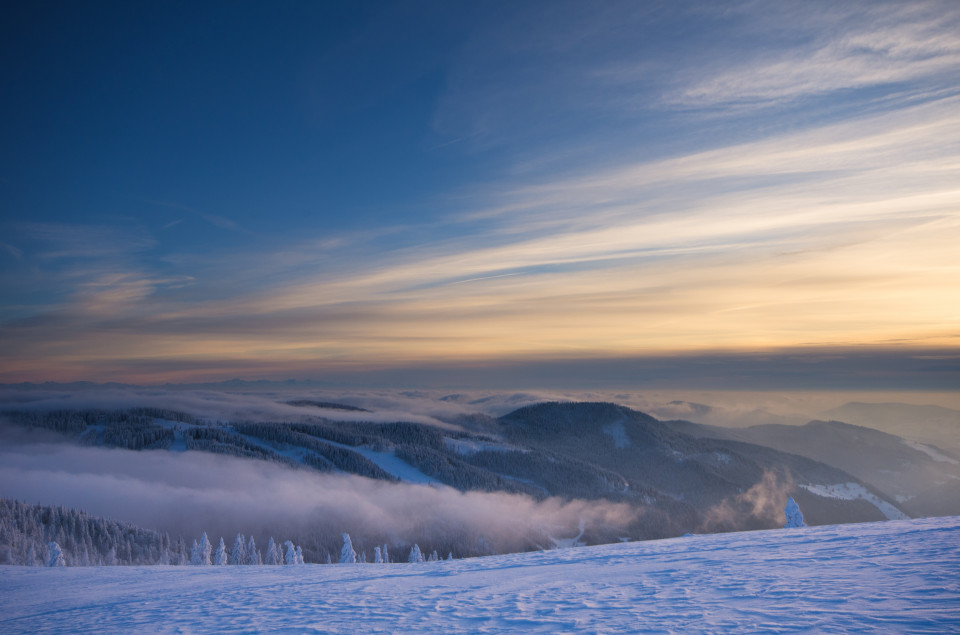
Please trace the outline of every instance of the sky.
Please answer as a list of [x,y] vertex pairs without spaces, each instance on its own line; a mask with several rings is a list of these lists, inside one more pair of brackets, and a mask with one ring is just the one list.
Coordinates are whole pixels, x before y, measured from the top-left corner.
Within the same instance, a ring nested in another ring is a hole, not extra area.
[[4,3],[0,15],[0,382],[89,380],[151,383],[293,378],[376,384],[576,385],[635,384],[737,388],[818,388],[953,390],[960,385],[960,4],[953,2],[136,2],[30,2]]

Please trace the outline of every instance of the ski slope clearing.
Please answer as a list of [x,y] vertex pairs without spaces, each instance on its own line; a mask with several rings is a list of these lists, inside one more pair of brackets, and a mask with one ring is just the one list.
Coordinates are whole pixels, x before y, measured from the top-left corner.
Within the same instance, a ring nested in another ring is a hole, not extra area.
[[310,565],[274,567],[153,567],[47,568],[0,567],[0,595],[4,600],[0,632],[228,632],[245,631],[434,632],[653,631],[692,632],[795,631],[960,632],[960,517],[953,517],[702,536],[420,564]]

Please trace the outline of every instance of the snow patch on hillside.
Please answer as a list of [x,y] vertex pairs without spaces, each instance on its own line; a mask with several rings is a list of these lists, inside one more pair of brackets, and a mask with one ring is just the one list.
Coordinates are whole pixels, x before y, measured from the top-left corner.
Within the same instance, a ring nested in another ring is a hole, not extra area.
[[631,443],[623,423],[622,421],[617,421],[603,426],[602,431],[613,439],[616,448],[619,449],[630,447]]
[[443,484],[436,479],[427,475],[395,455],[394,451],[377,451],[370,448],[346,445],[326,439],[321,439],[325,443],[354,452],[364,457],[374,463],[384,471],[404,482],[422,484]]
[[368,459],[389,474],[405,482],[412,483],[442,485],[440,481],[425,474],[413,466],[396,456],[393,451],[375,451],[369,448],[351,447],[350,449]]
[[887,501],[883,500],[866,490],[862,485],[855,483],[841,483],[843,484],[821,485],[801,484],[800,487],[817,496],[845,500],[863,499],[872,504],[890,520],[901,520],[910,518]]
[[506,444],[489,441],[485,441],[473,439],[455,439],[447,437],[443,440],[448,450],[464,456],[469,456],[483,451],[504,452],[519,451],[526,452],[527,450]]
[[910,447],[914,449],[922,452],[935,461],[948,463],[954,465],[960,465],[960,462],[953,458],[945,455],[936,448],[931,446],[916,442],[903,439],[903,442]]

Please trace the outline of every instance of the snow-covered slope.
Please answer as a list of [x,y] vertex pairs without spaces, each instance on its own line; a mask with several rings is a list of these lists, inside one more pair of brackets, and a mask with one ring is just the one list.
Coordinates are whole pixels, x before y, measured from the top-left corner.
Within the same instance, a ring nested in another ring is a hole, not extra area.
[[4,598],[0,633],[81,632],[343,631],[348,632],[662,631],[685,632],[802,631],[958,632],[960,623],[960,517],[700,536],[433,563],[380,565],[313,565],[281,567],[120,567],[48,569],[0,566],[0,595]]

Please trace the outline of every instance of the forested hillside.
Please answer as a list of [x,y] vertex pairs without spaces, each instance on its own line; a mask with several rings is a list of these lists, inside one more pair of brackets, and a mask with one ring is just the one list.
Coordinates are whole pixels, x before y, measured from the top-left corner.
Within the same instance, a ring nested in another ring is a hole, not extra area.
[[[555,497],[627,503],[642,511],[630,534],[638,538],[655,538],[691,532],[767,528],[777,525],[785,496],[795,496],[812,524],[878,520],[903,515],[893,500],[840,468],[767,447],[738,441],[693,437],[645,414],[611,403],[543,403],[518,409],[498,419],[484,420],[481,432],[440,428],[420,423],[339,421],[304,415],[295,421],[219,421],[179,411],[145,408],[30,411],[6,411],[1,418],[24,439],[48,432],[67,442],[140,451],[203,452],[277,463],[296,469],[352,474],[383,481],[435,482],[465,491],[502,492],[528,495],[536,499]],[[609,530],[586,529],[584,542],[605,542],[616,538]],[[863,492],[857,496],[837,496],[837,490]],[[342,405],[342,409],[355,414],[364,410]],[[318,407],[331,408],[331,404],[317,402]]]

